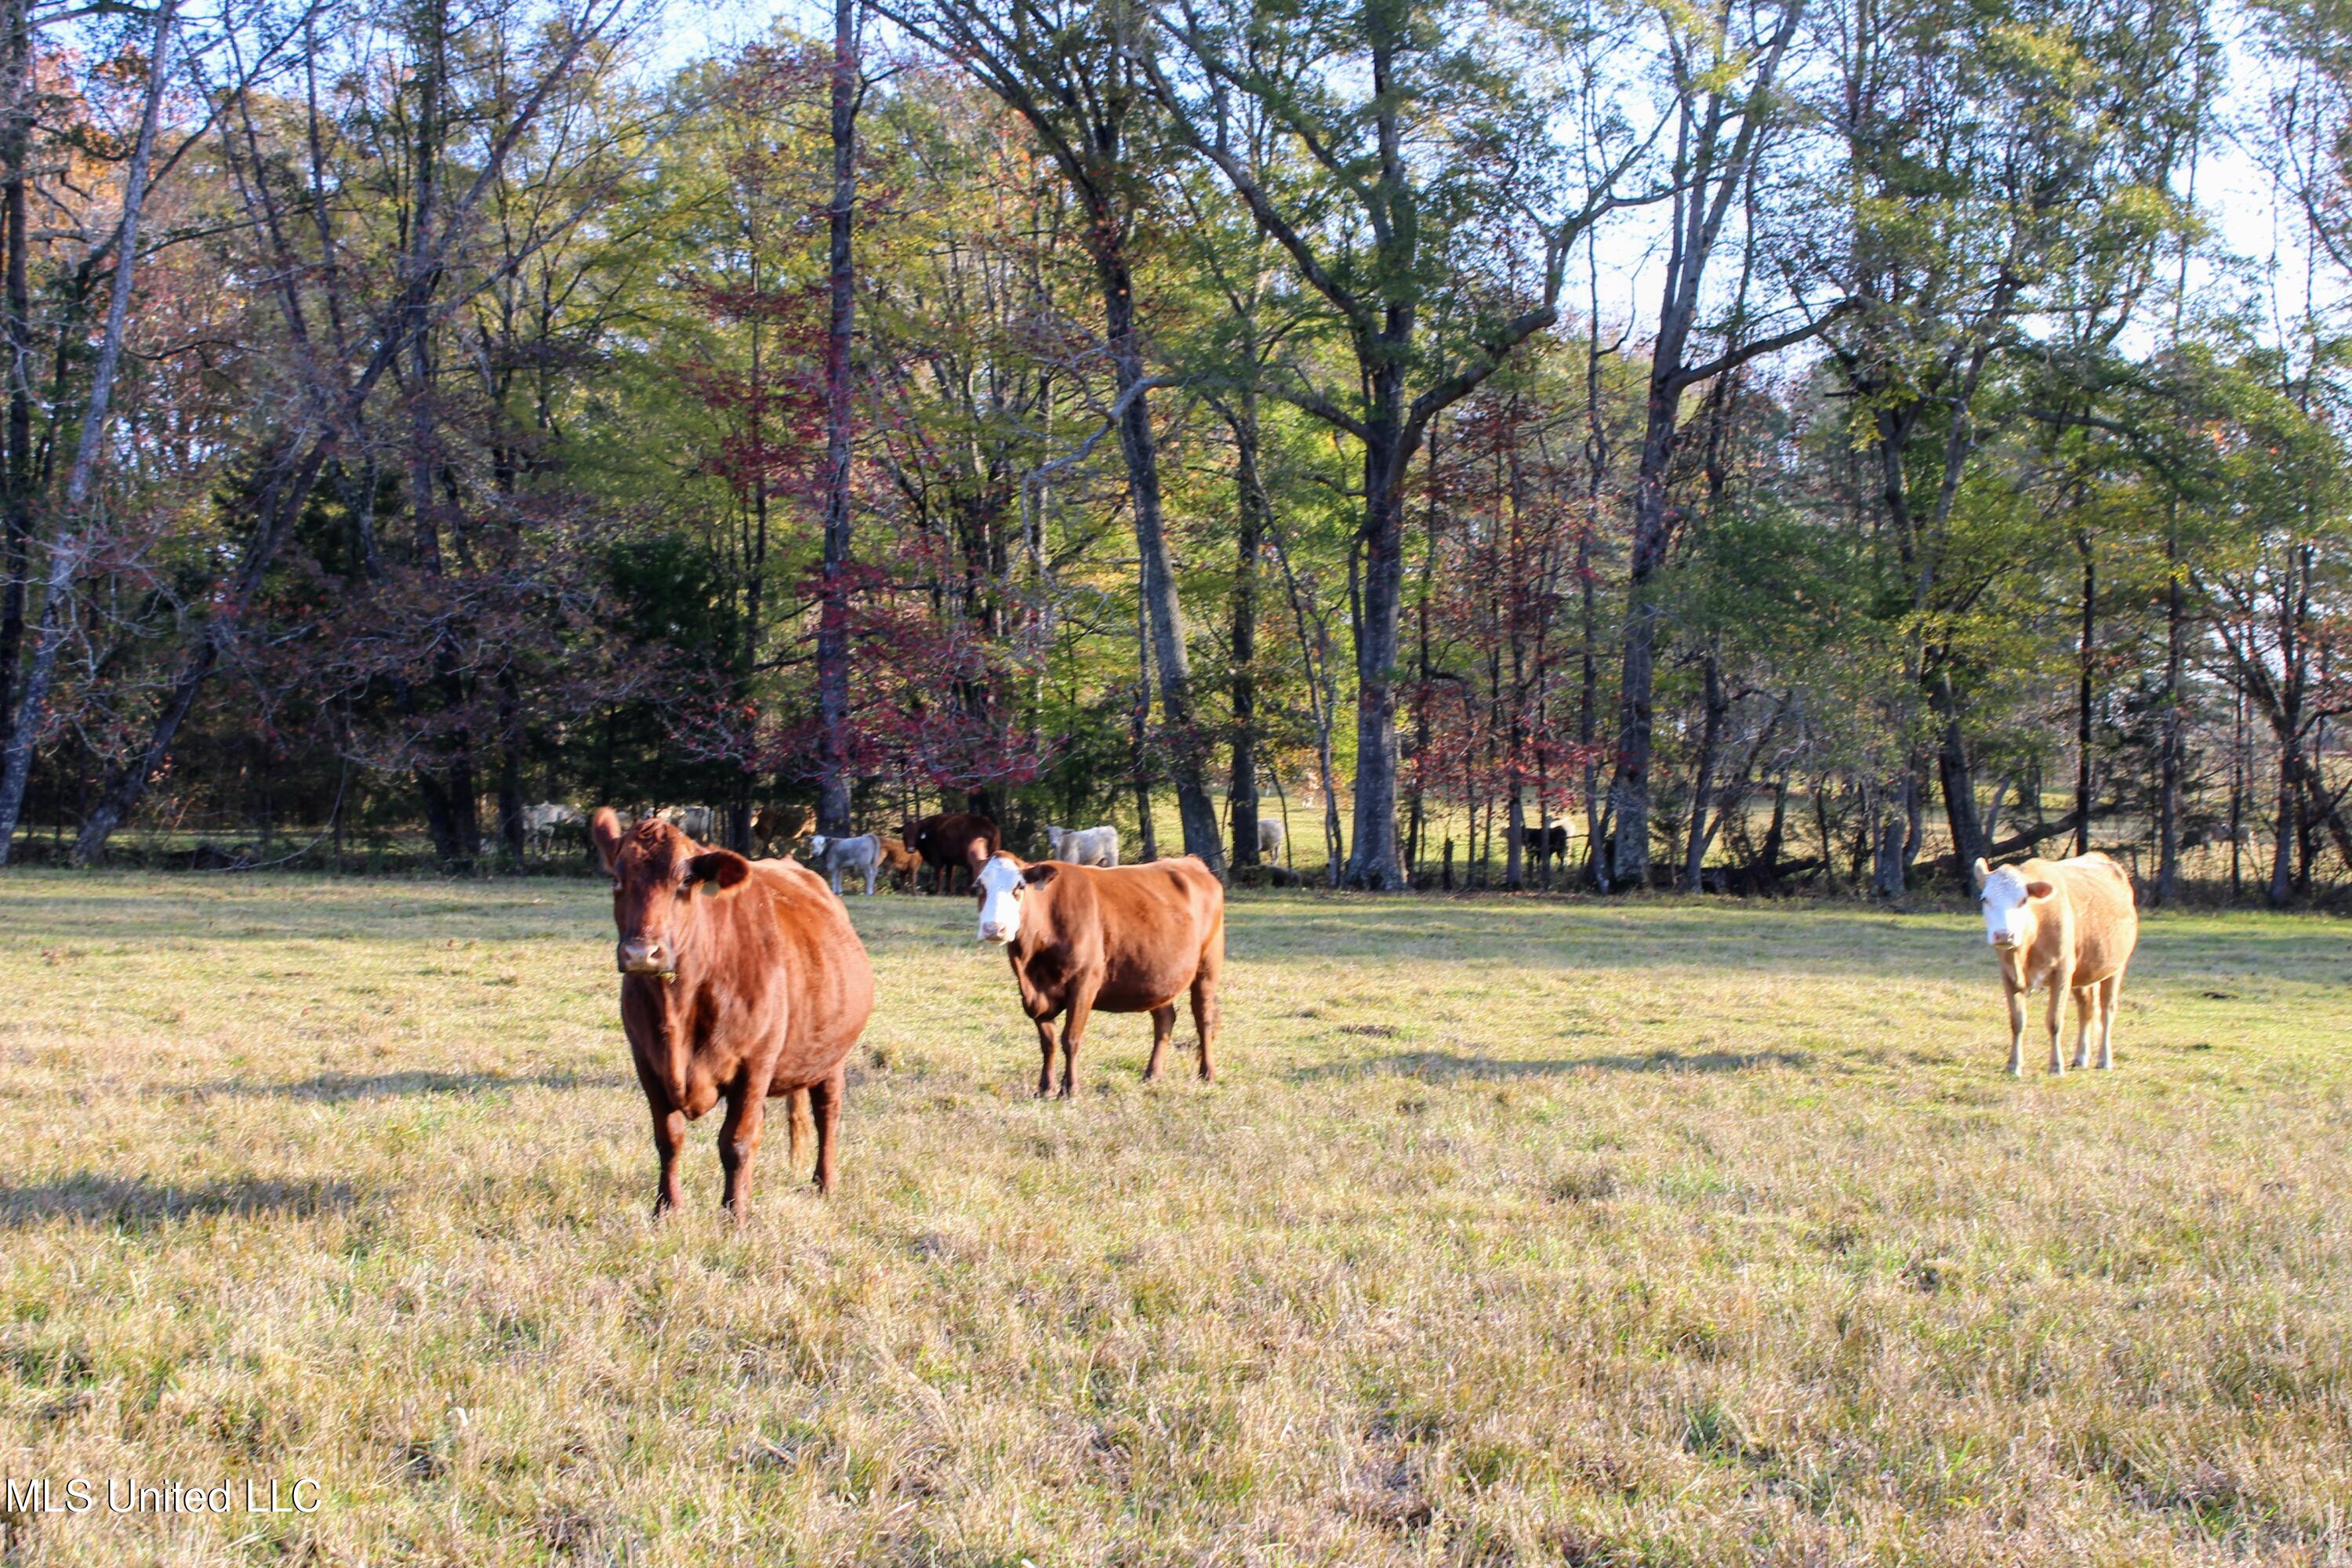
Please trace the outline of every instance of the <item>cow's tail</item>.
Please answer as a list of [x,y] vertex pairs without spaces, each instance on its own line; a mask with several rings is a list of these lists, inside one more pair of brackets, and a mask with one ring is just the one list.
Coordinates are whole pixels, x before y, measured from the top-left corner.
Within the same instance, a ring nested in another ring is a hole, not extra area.
[[791,1091],[789,1113],[789,1158],[795,1175],[807,1170],[814,1156],[814,1126],[809,1090],[804,1087]]

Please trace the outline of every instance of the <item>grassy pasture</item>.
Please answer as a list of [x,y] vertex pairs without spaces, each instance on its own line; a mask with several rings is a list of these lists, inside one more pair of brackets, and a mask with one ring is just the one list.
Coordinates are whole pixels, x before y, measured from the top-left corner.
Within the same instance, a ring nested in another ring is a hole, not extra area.
[[1139,1085],[1146,1020],[1098,1018],[1076,1104],[1034,1103],[1034,1040],[963,900],[852,900],[882,991],[853,1076],[842,1193],[822,1204],[787,1178],[775,1138],[750,1225],[720,1221],[710,1117],[689,1146],[688,1215],[651,1226],[651,1142],[615,1020],[602,887],[9,875],[0,890],[16,952],[0,999],[0,1478],[319,1481],[315,1515],[0,1517],[0,1562],[750,1563],[2341,1563],[2352,1550],[2351,926],[2251,914],[2149,918],[2108,1074],[2009,1080],[1997,984],[1972,920],[1843,907],[1246,897],[1233,907],[1223,1085]]

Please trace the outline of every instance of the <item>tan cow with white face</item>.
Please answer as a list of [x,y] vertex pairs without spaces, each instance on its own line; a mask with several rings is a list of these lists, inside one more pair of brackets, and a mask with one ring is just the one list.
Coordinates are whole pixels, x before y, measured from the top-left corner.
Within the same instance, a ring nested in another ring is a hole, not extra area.
[[2059,1035],[2063,998],[2071,991],[2075,1000],[2078,1031],[2074,1067],[2088,1068],[2092,1033],[2098,1033],[2099,1068],[2112,1068],[2112,1026],[2125,970],[2137,946],[2137,918],[2132,884],[2124,869],[2104,855],[2095,853],[2059,861],[2033,858],[1995,870],[1980,857],[1973,867],[1989,941],[2000,969],[2011,1032],[2011,1074],[2023,1075],[2024,995],[2046,984],[2050,1073],[2063,1073]]

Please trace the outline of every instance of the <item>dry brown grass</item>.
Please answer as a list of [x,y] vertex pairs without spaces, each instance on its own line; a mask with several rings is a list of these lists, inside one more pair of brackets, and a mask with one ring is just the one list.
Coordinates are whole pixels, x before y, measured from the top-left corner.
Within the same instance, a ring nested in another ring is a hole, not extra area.
[[2009,1081],[1997,983],[1971,921],[1846,908],[1252,899],[1234,909],[1223,1085],[1139,1085],[1145,1020],[1100,1019],[1076,1104],[1033,1103],[1034,1039],[962,900],[852,900],[883,985],[852,1084],[843,1192],[824,1203],[788,1184],[774,1145],[753,1222],[722,1223],[708,1121],[691,1145],[687,1216],[652,1226],[650,1141],[615,1019],[601,889],[15,875],[0,889],[17,954],[0,993],[0,1477],[320,1480],[326,1505],[311,1517],[9,1518],[0,1557],[41,1564],[163,1561],[1110,1563],[2341,1562],[2352,1548],[2352,1242],[2347,1242],[2347,927],[2311,919],[2152,917],[2117,1033],[2119,1072]]

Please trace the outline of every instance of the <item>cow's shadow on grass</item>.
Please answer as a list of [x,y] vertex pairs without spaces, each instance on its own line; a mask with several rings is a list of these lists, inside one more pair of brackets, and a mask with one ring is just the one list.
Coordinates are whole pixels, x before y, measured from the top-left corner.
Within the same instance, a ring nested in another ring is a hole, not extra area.
[[1333,1062],[1298,1069],[1290,1075],[1293,1081],[1303,1082],[1392,1076],[1433,1082],[1490,1080],[1574,1074],[1589,1070],[1654,1073],[1725,1073],[1768,1068],[1805,1068],[1812,1063],[1803,1053],[1782,1050],[1687,1053],[1668,1049],[1644,1054],[1596,1055],[1567,1058],[1525,1059],[1467,1056],[1431,1051],[1398,1053],[1364,1060]]
[[245,1177],[186,1186],[159,1184],[144,1177],[128,1179],[86,1171],[46,1182],[19,1186],[0,1186],[0,1230],[29,1228],[58,1220],[135,1231],[152,1230],[184,1221],[224,1215],[304,1216],[348,1209],[357,1202],[357,1192],[344,1181],[290,1181]]
[[560,1090],[620,1088],[629,1080],[615,1072],[579,1072],[568,1069],[552,1069],[539,1073],[515,1076],[477,1072],[456,1073],[416,1070],[373,1075],[325,1073],[293,1081],[222,1080],[192,1087],[187,1092],[194,1097],[223,1096],[278,1098],[318,1103],[340,1103],[363,1100],[419,1096],[482,1094],[506,1089],[547,1089]]

